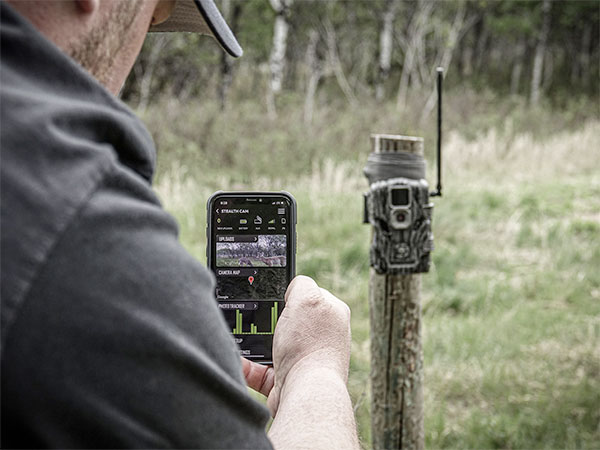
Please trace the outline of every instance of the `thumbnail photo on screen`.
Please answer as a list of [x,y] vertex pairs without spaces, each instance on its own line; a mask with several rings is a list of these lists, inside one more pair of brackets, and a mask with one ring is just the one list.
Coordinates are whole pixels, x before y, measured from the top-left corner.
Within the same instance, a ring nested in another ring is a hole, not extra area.
[[286,267],[286,235],[258,235],[256,242],[217,242],[216,247],[216,263],[217,267]]

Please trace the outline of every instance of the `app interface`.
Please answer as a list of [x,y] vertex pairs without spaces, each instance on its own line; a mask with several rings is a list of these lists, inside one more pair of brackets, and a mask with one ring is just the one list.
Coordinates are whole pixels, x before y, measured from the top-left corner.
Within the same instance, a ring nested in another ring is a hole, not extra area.
[[281,196],[265,197],[220,197],[213,202],[212,221],[212,269],[216,276],[216,295],[218,304],[239,347],[242,356],[259,361],[272,361],[272,340],[276,324],[284,306],[284,295],[292,275],[291,258],[293,258],[290,235],[292,215],[290,199]]

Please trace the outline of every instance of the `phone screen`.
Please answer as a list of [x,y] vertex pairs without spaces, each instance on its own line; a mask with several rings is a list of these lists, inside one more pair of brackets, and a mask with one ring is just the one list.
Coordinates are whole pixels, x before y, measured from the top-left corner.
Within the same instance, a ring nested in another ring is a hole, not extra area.
[[288,285],[294,275],[295,239],[295,205],[291,196],[279,194],[245,194],[220,194],[212,198],[209,205],[210,235],[209,264],[216,277],[216,296],[218,303],[243,357],[267,364],[272,362],[272,346],[274,330],[284,306],[284,296]]

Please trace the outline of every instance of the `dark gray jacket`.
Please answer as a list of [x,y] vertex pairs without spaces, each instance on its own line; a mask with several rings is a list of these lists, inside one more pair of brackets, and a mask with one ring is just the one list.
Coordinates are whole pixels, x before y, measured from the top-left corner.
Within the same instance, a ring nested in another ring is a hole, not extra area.
[[248,395],[235,345],[215,304],[213,276],[180,246],[175,220],[163,210],[151,187],[156,154],[150,135],[134,114],[2,1],[1,8],[0,122],[1,132],[1,433],[2,447],[128,447],[247,448],[271,447],[264,430],[269,413]]

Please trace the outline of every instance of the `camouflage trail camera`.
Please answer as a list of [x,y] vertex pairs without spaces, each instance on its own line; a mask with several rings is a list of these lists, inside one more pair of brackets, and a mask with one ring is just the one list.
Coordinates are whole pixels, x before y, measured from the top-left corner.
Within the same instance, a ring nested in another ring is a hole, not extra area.
[[428,184],[425,178],[426,166],[423,154],[423,139],[418,137],[377,134],[371,136],[373,151],[369,156],[364,172],[370,184],[370,190],[365,195],[364,222],[373,225],[373,232],[370,253],[370,263],[377,273],[388,274],[408,274],[428,272],[430,267],[430,255],[433,250],[432,216],[434,204],[430,202],[430,196],[441,196],[441,129],[442,87],[443,71],[438,67],[437,89],[438,93],[437,142],[437,186],[435,191],[430,193]]

